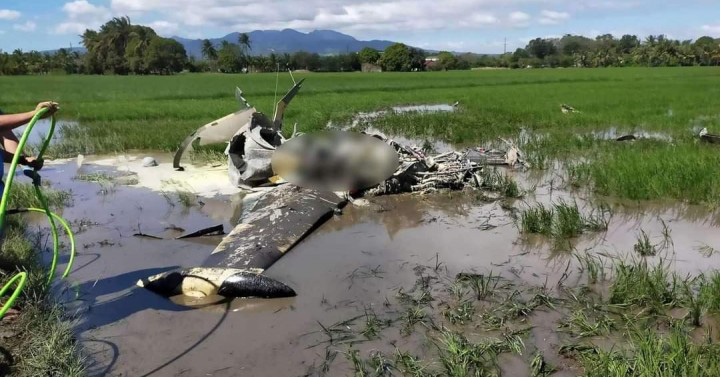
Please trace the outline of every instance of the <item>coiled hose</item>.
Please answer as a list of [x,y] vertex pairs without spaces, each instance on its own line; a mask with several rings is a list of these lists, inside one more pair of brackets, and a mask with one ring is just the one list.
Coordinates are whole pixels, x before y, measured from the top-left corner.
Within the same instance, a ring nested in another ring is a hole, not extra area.
[[[26,169],[23,173],[32,179],[35,193],[43,208],[24,208],[7,211],[8,201],[19,159],[29,136],[36,122],[49,110],[42,109],[36,113],[28,124],[19,141],[17,150],[11,163],[4,189],[0,203],[0,233],[2,229],[6,214],[28,212],[41,212],[46,214],[51,228],[53,240],[53,256],[47,280],[49,286],[54,277],[59,255],[59,238],[55,219],[62,225],[70,241],[70,258],[61,278],[66,278],[69,274],[75,258],[75,239],[69,224],[63,218],[49,210],[47,200],[41,189],[41,179],[36,170]],[[26,283],[27,279],[27,272],[22,271],[12,277],[0,290],[0,297],[4,296],[15,283],[15,288],[7,301],[0,310],[0,320],[13,305]],[[49,145],[55,129],[56,120],[53,115],[50,122],[50,129],[36,158],[41,159]]]

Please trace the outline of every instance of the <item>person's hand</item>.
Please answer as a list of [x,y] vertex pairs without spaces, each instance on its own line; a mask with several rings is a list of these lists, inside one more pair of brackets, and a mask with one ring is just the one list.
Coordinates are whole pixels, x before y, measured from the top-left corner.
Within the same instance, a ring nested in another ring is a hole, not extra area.
[[52,116],[59,108],[59,104],[55,102],[49,101],[45,101],[47,102],[39,102],[35,109],[35,113],[36,113],[43,109],[47,108],[48,110],[42,117],[43,119]]
[[20,161],[19,162],[23,165],[27,166],[37,171],[41,170],[44,165],[44,159],[38,159],[34,157],[21,157]]

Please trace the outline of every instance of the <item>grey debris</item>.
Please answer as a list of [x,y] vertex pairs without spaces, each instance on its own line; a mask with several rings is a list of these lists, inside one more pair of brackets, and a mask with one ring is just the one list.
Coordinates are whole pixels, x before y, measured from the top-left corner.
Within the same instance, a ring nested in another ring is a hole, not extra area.
[[153,167],[158,166],[158,164],[154,157],[148,156],[143,159],[142,166],[145,167]]

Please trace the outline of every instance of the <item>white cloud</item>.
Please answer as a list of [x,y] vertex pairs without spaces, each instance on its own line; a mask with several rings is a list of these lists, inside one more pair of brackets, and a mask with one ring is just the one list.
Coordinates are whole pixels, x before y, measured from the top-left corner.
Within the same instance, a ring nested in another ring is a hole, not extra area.
[[18,19],[21,15],[21,13],[17,11],[13,10],[4,9],[0,9],[0,20],[13,20]]
[[132,19],[161,15],[164,22],[177,25],[178,30],[185,30],[189,33],[196,29],[212,27],[230,31],[247,31],[257,29],[277,29],[292,28],[305,31],[316,29],[332,29],[346,32],[407,31],[453,29],[512,28],[528,24],[531,18],[527,13],[517,10],[537,0],[448,0],[440,5],[436,0],[302,0],[267,0],[263,2],[252,2],[248,0],[174,0],[111,0],[110,8],[114,14],[130,14]]
[[18,24],[14,24],[13,27],[14,30],[25,32],[31,32],[35,30],[37,26],[35,22],[31,21],[27,21],[24,23]]
[[703,32],[711,34],[713,36],[720,36],[720,24],[715,24],[717,25],[703,25],[701,28]]
[[159,34],[165,36],[170,36],[178,30],[178,24],[176,23],[161,20],[155,21],[150,23],[149,26],[153,29]]
[[527,13],[520,11],[514,11],[508,15],[508,19],[511,24],[516,27],[527,27],[529,24],[530,19],[531,21],[531,16]]
[[62,9],[65,13],[67,17],[66,21],[60,24],[55,28],[55,32],[61,34],[78,34],[82,33],[87,29],[93,29],[98,27],[108,20],[112,13],[105,7],[93,5],[86,0],[77,0],[71,2],[65,3]]
[[570,14],[566,12],[562,12],[547,10],[542,10],[541,13],[540,24],[549,25],[554,25],[566,20],[570,18]]

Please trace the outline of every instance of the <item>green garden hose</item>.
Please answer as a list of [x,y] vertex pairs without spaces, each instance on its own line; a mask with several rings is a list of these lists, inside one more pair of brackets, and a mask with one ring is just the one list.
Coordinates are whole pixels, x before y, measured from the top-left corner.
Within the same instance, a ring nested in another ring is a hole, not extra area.
[[[67,277],[74,261],[75,253],[75,242],[73,233],[68,223],[58,215],[49,210],[47,200],[40,190],[40,178],[36,171],[26,174],[32,178],[35,192],[43,208],[29,208],[16,210],[14,213],[29,211],[45,213],[49,221],[53,237],[53,255],[47,283],[51,283],[54,277],[59,255],[59,238],[55,220],[61,223],[66,232],[71,244],[70,257],[62,278]],[[0,289],[0,298],[8,291],[13,283],[18,282],[15,289],[9,299],[0,310],[0,320],[14,303],[25,284],[27,279],[27,272],[21,272],[11,278],[9,282]],[[7,177],[7,181],[0,202],[0,230],[4,223],[10,192],[21,153],[17,152],[14,156]],[[30,133],[35,124],[48,110],[43,108],[33,116],[19,140],[17,151],[22,151]],[[37,157],[41,159],[50,143],[55,127],[56,121],[53,115],[51,119],[50,128]]]

